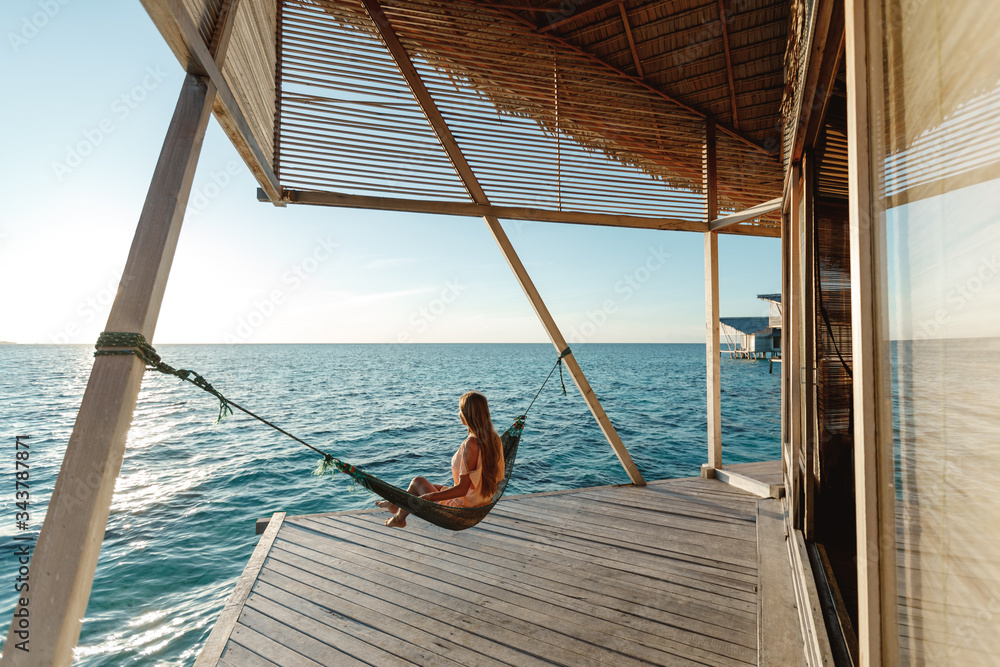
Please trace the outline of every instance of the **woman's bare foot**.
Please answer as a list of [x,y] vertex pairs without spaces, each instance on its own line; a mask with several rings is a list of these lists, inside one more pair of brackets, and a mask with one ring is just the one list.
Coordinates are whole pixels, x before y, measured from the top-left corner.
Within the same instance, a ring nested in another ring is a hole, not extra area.
[[384,522],[386,526],[391,527],[398,527],[402,528],[406,527],[406,523],[405,518],[401,518],[395,514]]
[[392,503],[387,500],[378,500],[380,501],[375,501],[375,505],[391,513],[395,514],[399,509],[396,505]]

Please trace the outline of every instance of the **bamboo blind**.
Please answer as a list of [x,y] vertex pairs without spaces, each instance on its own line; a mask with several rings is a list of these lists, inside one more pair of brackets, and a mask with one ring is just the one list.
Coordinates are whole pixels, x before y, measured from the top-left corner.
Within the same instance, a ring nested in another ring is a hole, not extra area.
[[817,194],[821,196],[846,200],[849,196],[848,173],[848,146],[846,128],[833,128],[828,125],[825,129],[825,145],[821,155],[816,177],[817,183]]
[[276,5],[273,0],[241,0],[238,6],[230,44],[222,72],[249,126],[251,132],[273,168],[274,123],[275,111],[275,74],[276,56],[275,49]]
[[[276,52],[275,48],[276,6],[275,0],[239,0],[226,58],[222,68],[222,73],[257,144],[261,147],[269,167],[274,168],[273,154],[275,117],[275,82]],[[182,5],[206,46],[211,44],[224,0],[182,0]],[[221,103],[217,101],[216,112],[222,110]]]
[[[819,436],[816,477],[821,492],[830,486],[829,475],[849,476],[852,471],[853,452],[852,373],[851,286],[847,205],[822,202],[815,206],[816,282],[815,332],[816,340],[817,410],[816,414]],[[837,495],[830,501],[835,505],[824,508],[828,520],[835,521],[844,499],[843,495]],[[845,495],[854,496],[852,490]]]
[[206,44],[210,44],[216,23],[222,4],[222,0],[182,0],[183,7],[198,30],[200,35]]
[[383,47],[360,2],[317,3],[309,2],[282,2],[280,27],[281,87],[279,128],[280,176],[283,186],[359,194],[467,201],[468,194],[389,53]]
[[[703,220],[706,213],[702,180],[703,118],[673,104],[597,62],[526,27],[498,9],[468,0],[386,0],[381,6],[490,200],[496,204]],[[465,189],[360,2],[353,0],[281,0],[279,19],[278,175],[284,187],[362,194],[467,201]],[[736,211],[780,195],[781,163],[720,132],[720,212]]]

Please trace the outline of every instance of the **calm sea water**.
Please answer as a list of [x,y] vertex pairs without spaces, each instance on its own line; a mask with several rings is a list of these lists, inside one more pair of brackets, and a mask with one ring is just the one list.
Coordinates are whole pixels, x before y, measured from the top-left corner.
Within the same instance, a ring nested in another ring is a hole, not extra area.
[[[216,425],[218,405],[213,397],[176,378],[147,372],[129,435],[75,663],[82,666],[192,664],[255,546],[254,521],[275,511],[300,514],[370,507],[375,496],[354,490],[343,475],[335,481],[310,475],[319,455],[239,413]],[[457,415],[458,396],[472,388],[486,393],[497,428],[502,431],[527,405],[556,358],[551,345],[451,345],[327,345],[161,346],[157,350],[169,365],[198,370],[225,395],[330,453],[402,485],[417,473],[448,481],[450,458],[465,434]],[[705,458],[705,358],[703,345],[574,345],[575,354],[646,480],[694,475]],[[14,435],[30,435],[32,500],[30,528],[38,533],[93,361],[91,346],[0,346],[0,469],[5,480],[0,525],[0,582],[0,626],[5,637],[14,606]],[[629,482],[568,375],[564,397],[556,373],[529,414],[509,492],[520,493]],[[768,362],[722,359],[723,457],[728,464],[780,457],[780,373],[768,373]]]

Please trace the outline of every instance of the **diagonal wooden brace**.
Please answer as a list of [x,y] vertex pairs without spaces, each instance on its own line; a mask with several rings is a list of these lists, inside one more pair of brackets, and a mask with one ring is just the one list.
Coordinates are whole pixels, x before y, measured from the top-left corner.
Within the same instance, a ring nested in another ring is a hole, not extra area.
[[[510,242],[498,219],[490,217],[484,218],[495,240],[540,320],[556,350],[561,353],[569,347]],[[633,483],[637,485],[645,485],[645,481],[620,438],[571,351],[563,358],[563,362],[618,459]]]
[[[490,201],[412,62],[377,0],[362,0],[366,10],[440,142],[474,202],[489,207]],[[567,347],[565,340],[527,273],[497,218],[486,215],[485,221],[556,349],[561,354]],[[570,354],[563,359],[564,363],[613,450],[633,483],[644,486],[645,481],[634,463],[574,357]]]

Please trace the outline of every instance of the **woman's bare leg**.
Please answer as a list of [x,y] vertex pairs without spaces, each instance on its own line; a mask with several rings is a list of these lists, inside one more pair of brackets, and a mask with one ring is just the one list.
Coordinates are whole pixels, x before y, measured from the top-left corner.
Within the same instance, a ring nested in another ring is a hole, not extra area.
[[[430,482],[425,478],[417,476],[412,480],[407,490],[410,493],[418,496],[438,490],[439,486]],[[394,515],[385,521],[385,525],[391,527],[406,527],[406,518],[409,514],[408,510],[397,507]]]
[[[399,507],[387,500],[382,499],[374,502],[376,506],[394,514],[399,510]],[[431,483],[432,489],[430,489],[426,492],[438,491],[445,487],[444,485],[433,483]]]

